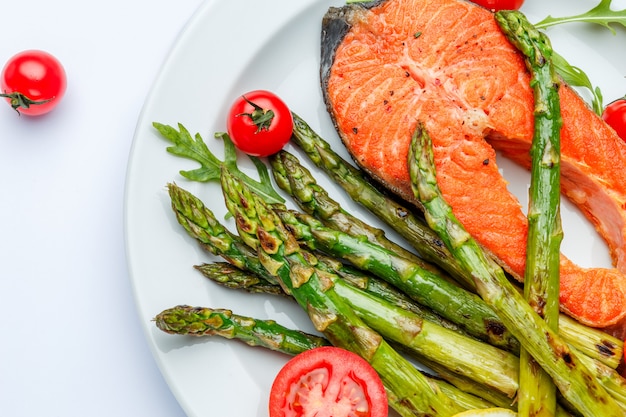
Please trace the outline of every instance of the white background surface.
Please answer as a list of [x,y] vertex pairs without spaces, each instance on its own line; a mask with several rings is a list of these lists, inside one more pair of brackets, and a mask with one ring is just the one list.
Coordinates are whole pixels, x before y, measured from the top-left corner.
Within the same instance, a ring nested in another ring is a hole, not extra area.
[[20,117],[9,107],[0,106],[0,175],[2,187],[0,206],[0,415],[14,417],[185,416],[154,363],[137,315],[125,261],[123,226],[123,193],[128,156],[137,120],[148,91],[178,34],[203,1],[199,0],[109,0],[102,2],[75,0],[2,1],[0,30],[0,67],[15,53],[31,48],[48,50],[63,62],[68,76],[68,89],[62,104],[49,115],[39,118]]
[[[149,89],[178,34],[202,0],[112,0],[96,3],[74,0],[3,1],[0,29],[0,65],[18,51],[32,48],[48,50],[62,61],[68,74],[68,91],[61,105],[49,115],[38,118],[19,117],[10,107],[0,107],[0,174],[2,189],[0,204],[0,415],[13,417],[32,416],[134,416],[184,416],[156,366],[138,320],[126,267],[123,230],[123,197],[126,166],[137,119]],[[592,32],[593,44],[626,74],[625,32],[621,29],[617,38],[606,31]],[[583,10],[596,1],[582,1],[571,7]],[[626,93],[605,91],[605,97],[610,100]],[[625,0],[614,1],[615,7],[626,7]]]

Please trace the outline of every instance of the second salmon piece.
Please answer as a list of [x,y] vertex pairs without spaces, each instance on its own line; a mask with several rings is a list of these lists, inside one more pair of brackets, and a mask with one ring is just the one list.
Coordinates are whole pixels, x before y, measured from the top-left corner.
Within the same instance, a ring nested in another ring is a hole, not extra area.
[[[527,219],[517,198],[508,191],[507,182],[498,171],[495,148],[525,167],[530,165],[529,150],[533,134],[533,93],[522,57],[501,33],[490,11],[463,0],[386,0],[367,5],[354,5],[330,9],[323,21],[321,76],[324,98],[341,139],[357,163],[386,187],[405,199],[414,202],[407,167],[407,156],[411,135],[418,121],[422,121],[432,137],[439,185],[445,197],[468,232],[518,280],[524,277],[527,237]],[[563,122],[562,137],[562,192],[578,206],[608,243],[616,268],[583,268],[561,256],[561,305],[563,310],[582,322],[595,327],[623,326],[626,309],[626,144],[586,104],[569,86],[560,89]]]

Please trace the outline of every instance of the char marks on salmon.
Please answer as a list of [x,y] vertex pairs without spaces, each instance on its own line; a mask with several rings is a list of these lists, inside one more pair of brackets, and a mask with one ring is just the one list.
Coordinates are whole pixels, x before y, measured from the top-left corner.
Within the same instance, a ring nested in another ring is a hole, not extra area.
[[[341,139],[358,165],[387,188],[403,198],[417,204],[411,190],[406,158],[411,136],[418,121],[423,122],[432,138],[439,186],[458,219],[482,246],[497,259],[506,270],[520,281],[524,275],[527,238],[527,219],[517,198],[508,191],[507,183],[498,170],[495,149],[525,167],[530,167],[529,151],[533,135],[533,93],[522,57],[501,33],[490,11],[463,0],[385,0],[330,9],[323,20],[321,71],[323,94],[329,112]],[[561,255],[561,308],[585,324],[601,327],[623,323],[626,312],[626,177],[626,144],[587,105],[568,85],[560,89],[563,124],[561,138],[562,192],[576,204],[608,243],[615,268],[583,268]]]

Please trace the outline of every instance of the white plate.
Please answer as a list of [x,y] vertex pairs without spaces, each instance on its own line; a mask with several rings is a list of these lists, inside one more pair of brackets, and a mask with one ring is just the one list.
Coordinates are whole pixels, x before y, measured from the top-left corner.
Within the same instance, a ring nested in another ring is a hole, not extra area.
[[[264,2],[216,0],[209,1],[200,8],[176,42],[155,83],[139,119],[128,168],[126,190],[125,221],[128,264],[140,317],[156,361],[178,401],[189,416],[266,416],[268,392],[275,374],[288,358],[280,354],[217,338],[192,339],[164,334],[150,321],[159,311],[180,304],[229,308],[240,314],[274,319],[285,325],[313,331],[303,312],[286,300],[241,294],[221,288],[206,280],[191,266],[214,259],[198,248],[177,223],[171,211],[165,185],[173,180],[199,197],[220,217],[226,213],[218,185],[186,182],[178,173],[180,169],[194,169],[197,164],[165,153],[166,143],[151,126],[153,121],[173,125],[181,122],[193,134],[199,132],[219,158],[223,155],[221,142],[213,139],[214,132],[223,131],[226,108],[233,98],[248,90],[263,88],[275,91],[320,134],[333,144],[338,142],[322,101],[319,85],[318,65],[321,18],[330,5],[343,5],[342,0],[268,0]],[[626,68],[625,60],[609,62],[584,43],[580,33],[589,29],[578,26],[573,35],[561,29],[550,30],[556,48],[574,63],[584,68],[610,99],[626,93],[626,82],[615,66]],[[609,266],[606,249],[586,222],[580,220],[576,212],[566,205],[563,215],[565,233],[564,252],[583,265]],[[511,182],[513,191],[525,200],[528,173],[501,161],[504,173]],[[531,17],[573,8],[567,0],[552,1],[548,11],[540,0],[527,0],[525,11]],[[363,213],[356,205],[347,199],[320,174],[317,179],[352,213]],[[595,37],[605,36],[594,31],[589,33]],[[346,155],[338,144],[335,149]],[[573,233],[577,239],[567,239]]]

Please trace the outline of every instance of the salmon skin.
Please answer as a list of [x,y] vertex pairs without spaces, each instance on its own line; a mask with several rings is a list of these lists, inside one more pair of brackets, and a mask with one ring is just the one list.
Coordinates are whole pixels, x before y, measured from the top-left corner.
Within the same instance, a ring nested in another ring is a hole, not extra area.
[[[404,199],[418,205],[412,193],[407,165],[408,147],[417,121],[423,122],[432,138],[439,185],[444,196],[468,232],[516,279],[523,280],[526,259],[527,219],[517,198],[508,191],[507,182],[498,169],[495,149],[525,167],[530,167],[530,149],[534,125],[534,97],[523,58],[502,34],[490,11],[463,0],[385,0],[329,9],[322,22],[321,82],[326,106],[342,141],[357,164],[385,187]],[[613,326],[617,333],[624,328],[626,312],[626,206],[626,144],[587,105],[570,86],[564,85],[559,90],[563,122],[561,145],[562,192],[577,205],[609,245],[615,268],[582,268],[562,255],[560,273],[561,284],[560,301],[562,310],[582,322],[595,327]]]

